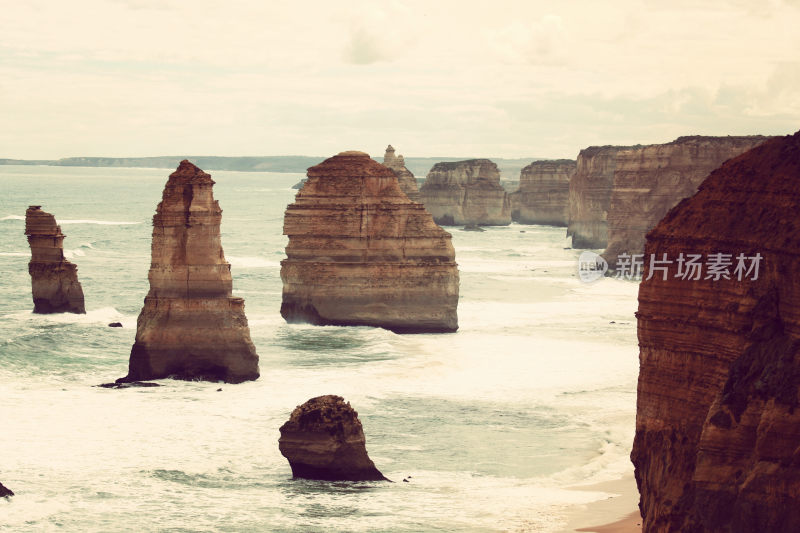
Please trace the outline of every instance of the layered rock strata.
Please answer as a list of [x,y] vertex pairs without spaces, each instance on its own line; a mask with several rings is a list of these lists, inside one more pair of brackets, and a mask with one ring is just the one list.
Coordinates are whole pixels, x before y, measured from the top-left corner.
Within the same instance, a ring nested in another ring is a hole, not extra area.
[[81,314],[85,313],[84,295],[77,277],[77,266],[65,259],[63,252],[63,244],[64,236],[53,215],[41,210],[41,206],[31,206],[26,210],[25,231],[31,250],[31,259],[29,263],[29,271],[32,282],[32,293],[34,304],[34,313],[46,314],[68,312]]
[[209,175],[185,159],[170,176],[153,219],[152,260],[149,275],[150,288],[137,322],[136,339],[131,351],[128,376],[122,381],[135,381],[164,378],[195,379],[236,383],[259,378],[258,357],[250,337],[243,299],[232,296],[232,281],[230,265],[225,259],[220,238],[221,209],[213,197],[213,181]]
[[433,216],[436,223],[443,225],[465,225],[469,224],[488,225],[507,225],[511,223],[511,208],[507,193],[500,184],[500,173],[495,163],[487,159],[476,159],[464,161],[435,163],[420,190],[420,197],[425,207]]
[[[655,264],[649,281],[649,266],[639,290],[638,330],[640,358],[635,441],[631,455],[641,496],[640,505],[646,532],[691,531],[736,532],[765,531],[800,531],[800,276],[800,132],[792,136],[769,140],[713,171],[692,197],[679,203],[648,235],[645,253],[673,263]],[[686,261],[690,254],[701,254],[702,273],[691,272]]]
[[548,160],[532,162],[521,170],[518,190],[509,195],[512,212],[512,220],[525,224],[537,224],[559,226],[567,226],[569,218],[569,183],[576,170],[576,160]]
[[619,146],[595,146],[580,150],[576,163],[576,170],[569,182],[569,208],[567,236],[572,238],[572,247],[597,249],[606,247],[608,231],[607,218],[614,178],[617,152],[626,148]]
[[380,481],[387,480],[376,467],[367,454],[363,429],[357,413],[341,396],[327,395],[314,398],[295,408],[289,419],[280,429],[279,448],[284,457],[289,461],[294,477],[301,478],[334,481]]
[[669,143],[630,148],[617,151],[613,182],[607,216],[608,230],[607,247],[603,255],[613,270],[619,256],[623,254],[643,254],[646,233],[673,207],[681,200],[694,194],[698,186],[710,173],[725,161],[742,153],[767,140],[764,136],[718,137],[691,136],[679,138]]
[[383,164],[391,169],[397,177],[401,190],[407,195],[409,199],[415,202],[420,202],[420,195],[416,179],[413,174],[407,169],[402,155],[395,155],[395,150],[390,144],[386,150],[384,157]]
[[287,258],[280,263],[283,283],[282,316],[289,322],[305,322],[321,325],[364,325],[381,327],[398,332],[448,332],[456,330],[459,277],[450,234],[439,228],[421,204],[412,202],[400,188],[393,171],[371,159],[364,152],[344,152],[308,169],[308,180],[284,215],[284,232],[289,238]]

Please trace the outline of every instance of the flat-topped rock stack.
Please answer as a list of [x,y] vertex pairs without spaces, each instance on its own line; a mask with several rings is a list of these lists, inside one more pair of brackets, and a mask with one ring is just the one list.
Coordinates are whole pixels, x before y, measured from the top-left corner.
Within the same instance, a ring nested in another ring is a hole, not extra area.
[[382,327],[398,332],[448,332],[456,330],[459,277],[450,234],[440,228],[421,204],[411,201],[401,189],[392,170],[373,160],[364,152],[341,152],[308,170],[308,180],[285,212],[284,232],[289,238],[287,257],[280,263],[283,285],[282,316],[289,322],[304,322],[321,325],[365,325]]
[[440,162],[433,166],[420,190],[420,197],[425,207],[433,216],[436,223],[443,225],[507,225],[511,223],[511,207],[508,195],[500,183],[500,173],[496,164],[488,159],[474,159],[457,162]]
[[404,157],[401,155],[395,155],[395,149],[389,144],[385,152],[383,164],[393,170],[398,179],[400,187],[413,202],[420,202],[420,195],[415,176],[405,166]]
[[537,224],[557,226],[567,226],[569,218],[569,183],[577,168],[575,160],[562,159],[556,160],[535,161],[523,168],[520,173],[520,180],[518,189],[509,196],[511,204],[513,220],[525,224]]
[[225,260],[220,237],[221,209],[213,197],[213,181],[209,175],[185,159],[170,176],[153,219],[152,260],[149,274],[150,288],[137,323],[136,339],[131,351],[128,376],[122,380],[133,381],[172,377],[180,379],[196,379],[236,383],[259,378],[258,359],[250,335],[242,298],[233,297],[230,264]]
[[31,259],[29,263],[29,272],[31,276],[34,313],[44,314],[68,312],[81,314],[85,313],[84,293],[77,277],[77,266],[65,259],[63,252],[63,244],[64,236],[53,215],[42,210],[40,206],[31,206],[26,210],[25,231],[31,250]]

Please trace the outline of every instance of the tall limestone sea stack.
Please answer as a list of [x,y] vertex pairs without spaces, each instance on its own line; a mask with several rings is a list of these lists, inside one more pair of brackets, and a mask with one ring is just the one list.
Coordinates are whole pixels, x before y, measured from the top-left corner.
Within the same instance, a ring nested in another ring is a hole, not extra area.
[[507,225],[511,223],[511,208],[507,193],[500,184],[500,173],[496,164],[488,159],[475,159],[456,162],[441,162],[434,165],[420,189],[420,196],[425,207],[433,216],[436,223],[443,225]]
[[305,322],[321,325],[365,325],[382,327],[398,332],[450,332],[456,330],[459,277],[450,234],[439,228],[421,204],[413,202],[402,191],[392,170],[372,160],[365,152],[343,152],[308,169],[308,180],[284,213],[284,232],[288,237],[287,258],[280,263],[283,286],[282,316],[289,322]]
[[699,184],[715,169],[728,159],[737,156],[768,139],[762,136],[720,137],[689,136],[680,138],[667,144],[658,144],[621,150],[616,153],[616,163],[607,219],[608,225],[608,243],[603,255],[613,269],[618,259],[621,254],[643,254],[646,234],[673,207],[681,200],[694,194]]
[[509,195],[512,209],[512,220],[526,224],[537,224],[559,226],[567,226],[569,215],[569,183],[576,170],[576,160],[549,160],[532,162],[521,170],[519,187],[517,191]]
[[416,179],[413,174],[405,166],[404,157],[401,155],[395,155],[395,149],[389,144],[385,152],[383,164],[393,170],[398,179],[400,187],[413,202],[420,202],[420,196]]
[[[694,196],[678,204],[648,235],[645,254],[674,262],[640,284],[638,319],[640,360],[635,441],[631,455],[640,491],[644,531],[785,532],[800,530],[800,276],[800,132],[790,136],[769,140],[713,171]],[[700,253],[700,280],[678,278],[678,258]]]
[[81,314],[85,313],[84,295],[77,277],[77,266],[65,259],[63,252],[63,244],[64,236],[53,215],[41,210],[41,206],[31,206],[26,210],[25,231],[31,250],[31,259],[29,263],[29,272],[31,276],[34,313],[44,314],[68,312]]
[[243,299],[232,296],[232,281],[230,265],[224,258],[220,236],[221,209],[213,197],[213,181],[209,175],[185,159],[170,176],[153,219],[152,260],[149,275],[150,289],[138,319],[135,343],[131,351],[128,376],[122,381],[132,381],[173,377],[180,379],[196,379],[236,383],[259,378],[258,357],[250,337]]

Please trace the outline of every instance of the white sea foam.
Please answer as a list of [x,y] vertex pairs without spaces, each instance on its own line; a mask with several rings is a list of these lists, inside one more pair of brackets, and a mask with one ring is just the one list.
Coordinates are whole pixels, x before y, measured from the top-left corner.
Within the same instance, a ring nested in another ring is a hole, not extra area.
[[2,218],[0,218],[0,221],[15,220],[20,220],[24,221],[25,220],[25,216],[13,215],[9,215]]

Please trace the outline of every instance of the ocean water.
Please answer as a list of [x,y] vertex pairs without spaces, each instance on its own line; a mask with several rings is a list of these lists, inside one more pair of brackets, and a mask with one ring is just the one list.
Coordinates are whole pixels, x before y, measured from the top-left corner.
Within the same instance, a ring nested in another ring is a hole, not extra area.
[[[109,390],[94,386],[125,375],[137,317],[147,290],[152,218],[169,171],[149,169],[0,166],[0,481],[17,493],[10,501],[0,499],[0,529],[12,531],[289,531],[560,531],[572,506],[607,497],[605,493],[570,490],[572,486],[611,480],[630,470],[628,457],[633,436],[638,365],[635,326],[637,284],[609,279],[583,285],[576,276],[577,250],[571,250],[563,228],[516,225],[469,233],[450,227],[461,274],[458,333],[403,336],[367,327],[340,328],[285,324],[279,314],[281,289],[279,267],[287,240],[281,233],[284,207],[292,201],[300,174],[214,172],[215,194],[223,210],[223,246],[234,276],[234,294],[245,298],[252,339],[260,357],[261,379],[239,385],[163,380],[160,388]],[[296,405],[321,394],[341,394],[360,413],[371,458],[393,483],[332,483],[295,480],[278,447],[279,428]],[[86,297],[87,315],[32,315],[24,210],[33,203],[54,214],[65,232],[65,254],[76,264]],[[123,328],[106,327],[112,320],[122,322]]]

